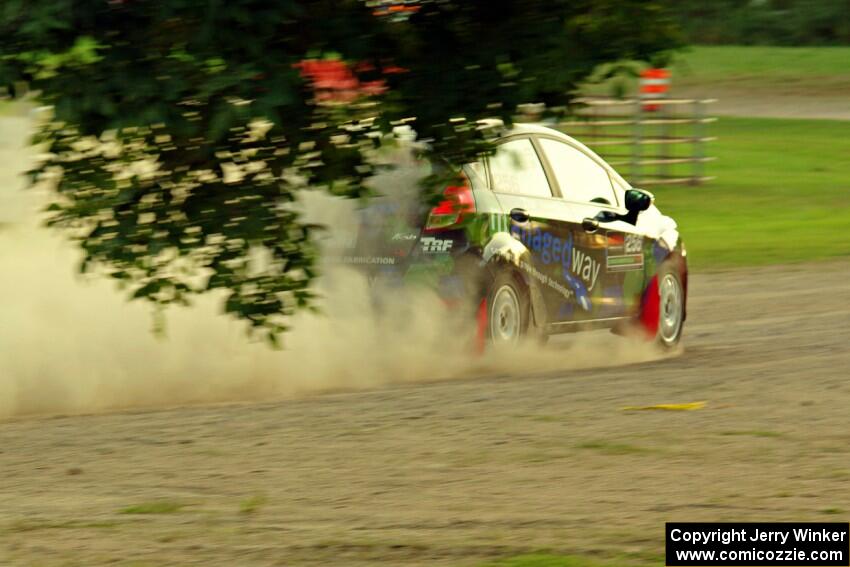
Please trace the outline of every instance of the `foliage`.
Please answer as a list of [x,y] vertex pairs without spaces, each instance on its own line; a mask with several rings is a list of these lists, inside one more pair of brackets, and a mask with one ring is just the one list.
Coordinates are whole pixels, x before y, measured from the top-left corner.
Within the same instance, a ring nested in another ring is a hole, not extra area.
[[[275,337],[295,309],[313,304],[309,283],[315,276],[315,227],[307,224],[292,206],[301,188],[322,188],[337,196],[361,197],[367,194],[363,183],[374,171],[368,156],[398,124],[410,123],[422,139],[431,140],[431,151],[457,164],[487,150],[487,138],[475,122],[489,116],[509,121],[520,103],[544,102],[553,112],[569,104],[574,87],[600,64],[627,59],[645,60],[678,44],[665,0],[536,0],[495,2],[491,0],[422,0],[404,18],[379,16],[362,0],[4,0],[0,10],[0,83],[13,87],[26,82],[42,104],[53,106],[53,119],[46,121],[36,141],[43,144],[48,156],[33,173],[35,179],[52,179],[57,197],[50,223],[69,230],[85,252],[83,270],[100,269],[127,285],[130,295],[164,305],[210,290],[226,290],[226,309]],[[304,61],[341,61],[352,71],[346,96],[319,97]]]
[[760,1],[716,0],[709,2],[702,0],[684,0],[676,4],[677,15],[690,42],[707,44],[808,45],[850,45],[850,4],[845,0],[764,0]]

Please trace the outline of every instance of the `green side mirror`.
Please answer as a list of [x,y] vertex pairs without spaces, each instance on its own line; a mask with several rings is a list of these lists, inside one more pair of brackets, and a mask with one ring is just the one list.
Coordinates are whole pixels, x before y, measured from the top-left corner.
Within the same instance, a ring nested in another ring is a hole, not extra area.
[[647,210],[653,201],[653,196],[647,192],[637,189],[628,189],[625,194],[625,208],[631,213],[638,213]]

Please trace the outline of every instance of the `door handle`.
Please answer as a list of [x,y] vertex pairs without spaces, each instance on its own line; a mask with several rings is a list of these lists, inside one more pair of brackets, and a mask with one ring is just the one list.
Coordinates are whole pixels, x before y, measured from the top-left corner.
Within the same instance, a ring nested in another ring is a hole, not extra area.
[[599,228],[599,221],[593,218],[586,218],[581,222],[582,227],[586,232],[591,233],[595,233]]
[[510,218],[514,221],[520,223],[524,223],[529,221],[530,217],[528,211],[522,208],[515,208],[510,211]]

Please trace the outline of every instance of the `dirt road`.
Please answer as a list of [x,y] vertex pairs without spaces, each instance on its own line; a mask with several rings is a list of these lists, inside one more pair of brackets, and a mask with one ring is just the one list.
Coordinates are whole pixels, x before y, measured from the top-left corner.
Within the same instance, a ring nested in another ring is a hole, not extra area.
[[[671,520],[847,520],[850,512],[850,262],[694,276],[685,353],[673,359],[609,369],[496,376],[470,380],[408,385],[259,405],[234,405],[0,422],[0,564],[5,565],[420,565],[466,565],[541,548],[567,553],[617,555],[638,563],[657,560],[663,550],[663,522]],[[707,400],[706,408],[695,411],[622,411],[624,406]]]
[[769,83],[754,85],[749,83],[743,86],[737,86],[733,84],[686,86],[677,87],[672,96],[683,98],[708,98],[717,100],[708,108],[711,114],[721,116],[845,120],[850,120],[850,98],[846,93],[846,89],[822,89],[815,92],[780,86]]

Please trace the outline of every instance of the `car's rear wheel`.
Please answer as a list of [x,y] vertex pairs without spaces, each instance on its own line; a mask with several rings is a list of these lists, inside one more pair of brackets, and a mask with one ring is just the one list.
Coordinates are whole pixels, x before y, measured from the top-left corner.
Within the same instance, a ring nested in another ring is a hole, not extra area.
[[510,273],[503,273],[496,277],[490,289],[487,300],[488,314],[488,337],[493,346],[515,346],[527,332],[529,320],[529,305],[525,290]]
[[672,348],[677,345],[681,337],[684,317],[684,293],[680,277],[674,268],[669,267],[659,273],[658,287],[659,299],[659,318],[656,338],[659,345],[665,348]]

